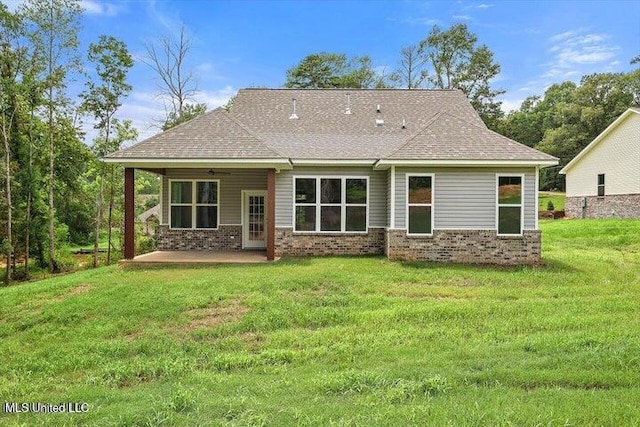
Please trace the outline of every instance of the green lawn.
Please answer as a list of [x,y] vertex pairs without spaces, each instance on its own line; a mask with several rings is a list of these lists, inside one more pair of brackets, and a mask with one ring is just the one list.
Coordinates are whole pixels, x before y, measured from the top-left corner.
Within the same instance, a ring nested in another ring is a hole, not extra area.
[[129,270],[107,267],[0,290],[0,400],[12,402],[88,402],[88,414],[0,414],[0,425],[200,426],[293,425],[345,426],[406,425],[603,426],[640,425],[640,220],[541,221],[545,267],[501,268],[389,262],[383,258],[326,258],[287,260],[265,265]]
[[555,211],[559,211],[564,210],[565,206],[565,193],[557,192],[552,192],[541,191],[539,194],[539,211],[547,211],[548,202],[550,201],[553,203]]

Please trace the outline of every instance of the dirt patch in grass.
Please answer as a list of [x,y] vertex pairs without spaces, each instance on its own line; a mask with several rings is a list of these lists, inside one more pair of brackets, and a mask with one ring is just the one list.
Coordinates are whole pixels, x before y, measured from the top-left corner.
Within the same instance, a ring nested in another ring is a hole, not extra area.
[[79,295],[83,294],[89,291],[90,287],[90,285],[86,284],[80,284],[67,292],[57,296],[53,300],[58,302],[66,299],[72,296]]
[[396,297],[418,299],[435,299],[456,300],[477,299],[478,295],[473,292],[462,292],[458,289],[454,292],[444,292],[433,289],[423,288],[418,285],[413,284],[407,285],[401,285],[390,288],[385,291],[385,295],[389,297]]
[[216,327],[223,324],[239,322],[242,318],[249,310],[239,299],[231,299],[228,303],[221,305],[217,305],[203,308],[193,309],[186,312],[187,316],[191,319],[184,329],[189,330],[209,328]]

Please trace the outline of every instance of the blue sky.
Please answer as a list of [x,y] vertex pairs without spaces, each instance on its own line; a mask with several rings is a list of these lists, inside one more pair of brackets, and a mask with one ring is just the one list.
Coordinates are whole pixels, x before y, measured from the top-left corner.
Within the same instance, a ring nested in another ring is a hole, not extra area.
[[[196,97],[211,109],[223,104],[240,88],[252,86],[279,87],[284,83],[286,71],[308,54],[321,51],[370,56],[375,66],[390,72],[397,66],[400,48],[423,40],[435,23],[445,29],[454,23],[465,23],[493,53],[503,69],[493,84],[508,91],[502,98],[505,110],[516,108],[527,95],[542,94],[550,84],[567,80],[577,81],[587,73],[631,70],[630,60],[640,54],[640,0],[610,1],[492,1],[228,1],[84,0],[83,31],[81,35],[83,50],[101,34],[112,35],[126,42],[131,53],[138,59],[144,54],[144,44],[163,34],[174,33],[184,24],[194,41],[188,68],[196,73],[199,92]],[[119,113],[120,118],[131,118],[144,138],[158,132],[153,119],[162,119],[164,112],[151,69],[138,60],[129,76],[134,89]],[[2,0],[14,8],[21,0]]]

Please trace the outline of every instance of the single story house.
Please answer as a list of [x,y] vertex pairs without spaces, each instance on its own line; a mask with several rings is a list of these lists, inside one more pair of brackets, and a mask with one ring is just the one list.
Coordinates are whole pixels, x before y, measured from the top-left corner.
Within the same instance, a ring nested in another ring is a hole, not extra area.
[[601,218],[605,217],[640,218],[640,108],[634,107],[628,109],[600,134],[559,172],[566,175],[566,194],[565,211],[568,216],[579,218]]
[[132,222],[134,169],[141,169],[162,174],[160,228],[158,234],[159,250],[235,250],[265,248],[267,260],[279,256],[385,254],[392,259],[429,260],[451,262],[510,264],[537,263],[540,259],[540,233],[537,222],[539,168],[558,164],[556,158],[516,142],[488,129],[461,91],[450,90],[241,89],[227,110],[219,108],[106,157],[104,161],[125,166],[125,259],[134,257]]

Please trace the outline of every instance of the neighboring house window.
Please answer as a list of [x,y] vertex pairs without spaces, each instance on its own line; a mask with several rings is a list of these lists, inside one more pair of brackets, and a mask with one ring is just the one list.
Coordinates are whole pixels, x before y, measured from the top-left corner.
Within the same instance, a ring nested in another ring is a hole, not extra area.
[[415,235],[430,235],[433,231],[433,175],[419,174],[421,175],[407,175],[407,214],[408,234]]
[[219,181],[172,181],[170,183],[170,228],[185,229],[195,228],[200,229],[216,229],[218,225],[219,189]]
[[497,179],[498,183],[497,194],[497,226],[499,235],[522,235],[523,201],[523,176],[501,176],[499,175]]
[[295,181],[295,231],[328,232],[367,232],[368,177],[297,177]]
[[598,176],[597,195],[600,197],[604,197],[605,195],[605,174],[598,174]]

